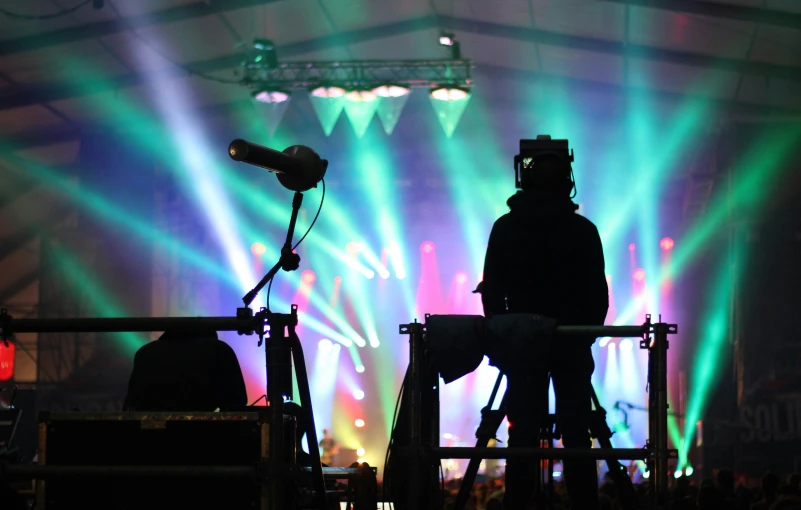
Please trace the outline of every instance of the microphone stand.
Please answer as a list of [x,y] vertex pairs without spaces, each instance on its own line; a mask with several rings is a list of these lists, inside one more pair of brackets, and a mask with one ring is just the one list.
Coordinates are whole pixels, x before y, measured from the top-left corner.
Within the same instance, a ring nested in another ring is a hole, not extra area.
[[[305,413],[306,423],[311,424],[306,431],[310,452],[313,483],[315,490],[315,507],[321,510],[325,509],[327,504],[326,491],[309,389],[308,379],[300,345],[295,329],[297,322],[297,305],[292,305],[290,314],[280,314],[271,312],[268,307],[258,313],[264,315],[269,326],[269,341],[265,343],[267,374],[267,400],[270,415],[269,452],[268,466],[270,501],[271,508],[295,508],[295,495],[285,479],[296,471],[296,451],[294,445],[294,430],[285,431],[283,405],[285,398],[292,399],[292,351],[299,355],[297,373],[302,402],[301,410]],[[259,292],[273,279],[280,269],[293,272],[299,268],[301,258],[293,252],[292,241],[303,196],[300,191],[295,191],[292,204],[292,211],[285,242],[281,250],[280,259],[251,291],[242,298],[246,308],[238,309],[238,314],[253,314],[249,307]],[[289,466],[284,456],[287,433],[291,436],[293,446],[289,452]],[[260,347],[263,340],[263,333],[259,341]]]
[[303,197],[302,192],[296,191],[293,198],[291,218],[289,224],[285,244],[282,246],[280,259],[260,281],[257,285],[242,298],[245,306],[249,306],[255,298],[258,293],[272,280],[280,268],[286,271],[293,271],[299,269],[300,258],[297,254],[293,253],[292,244],[296,223]]

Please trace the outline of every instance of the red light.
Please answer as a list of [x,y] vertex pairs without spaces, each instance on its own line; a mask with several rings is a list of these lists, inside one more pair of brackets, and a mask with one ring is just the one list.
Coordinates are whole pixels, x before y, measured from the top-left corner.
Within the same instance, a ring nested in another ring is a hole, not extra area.
[[425,242],[421,244],[421,249],[424,253],[428,254],[433,252],[435,247],[434,243],[430,241]]
[[334,279],[335,284],[341,284],[342,280],[342,277],[340,276],[335,276]]
[[258,243],[254,243],[251,247],[251,251],[253,255],[259,257],[265,254],[266,252],[266,248],[264,244],[257,242]]
[[643,281],[645,278],[646,274],[644,269],[640,268],[639,268],[634,271],[633,276],[635,280],[639,281]]
[[13,378],[15,369],[15,354],[16,346],[12,341],[8,340],[8,346],[6,347],[4,342],[0,339],[0,381],[8,381]]
[[305,270],[302,274],[302,280],[303,282],[308,284],[312,283],[316,280],[316,276],[314,272],[310,270]]
[[631,252],[635,251],[636,247],[633,243],[628,246],[630,252]]
[[674,242],[672,238],[666,237],[660,241],[660,246],[662,250],[667,251],[671,250],[674,246]]
[[460,284],[464,284],[467,280],[467,276],[465,272],[460,272],[456,274],[455,278],[456,282]]

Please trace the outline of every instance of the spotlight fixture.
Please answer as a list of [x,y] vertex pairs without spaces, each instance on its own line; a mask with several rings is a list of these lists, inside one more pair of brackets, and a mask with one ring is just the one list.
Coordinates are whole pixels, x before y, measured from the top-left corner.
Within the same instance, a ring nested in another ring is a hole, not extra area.
[[398,85],[390,84],[385,84],[387,85],[382,85],[373,89],[372,93],[379,97],[386,98],[394,98],[401,97],[407,95],[411,93],[411,89],[408,87]]
[[470,95],[469,89],[449,86],[438,86],[431,89],[430,94],[431,98],[442,101],[457,101],[466,99]]
[[289,98],[289,92],[278,90],[273,90],[263,89],[265,90],[260,90],[253,93],[252,97],[255,101],[272,104],[281,103],[287,101]]
[[253,46],[259,53],[253,60],[254,63],[258,64],[264,61],[264,65],[269,69],[275,69],[278,65],[278,58],[274,43],[270,40],[266,39],[260,39],[254,39]]
[[275,45],[271,40],[265,39],[256,38],[253,42],[253,47],[258,50],[263,51],[275,50]]
[[311,90],[310,94],[315,97],[326,98],[338,98],[346,95],[346,90],[343,88],[335,86],[320,86]]
[[460,43],[456,39],[454,34],[442,32],[439,38],[439,45],[450,48],[451,58],[454,60],[460,60],[461,56]]
[[345,94],[346,100],[353,102],[368,103],[377,100],[377,95],[373,91],[369,90],[351,90]]
[[440,34],[439,41],[440,46],[445,46],[452,47],[455,43],[455,36],[451,33],[446,33],[444,32]]

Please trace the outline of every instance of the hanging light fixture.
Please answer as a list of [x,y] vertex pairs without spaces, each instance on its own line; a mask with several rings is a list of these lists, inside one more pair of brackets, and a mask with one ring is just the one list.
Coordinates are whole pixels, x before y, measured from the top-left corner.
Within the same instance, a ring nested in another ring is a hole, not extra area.
[[379,97],[386,98],[395,98],[405,96],[411,93],[411,89],[408,87],[391,84],[386,84],[377,87],[372,90],[373,94]]
[[259,90],[253,93],[252,97],[255,101],[272,104],[283,103],[289,99],[289,92],[278,90],[263,89],[265,90]]
[[431,89],[430,94],[430,98],[447,102],[464,100],[468,97],[470,93],[469,89],[450,86],[438,86]]
[[377,99],[377,95],[373,91],[364,89],[359,89],[353,90],[347,92],[345,96],[347,101],[361,103],[367,103],[375,101]]
[[320,86],[311,90],[310,93],[312,96],[322,98],[337,98],[345,96],[346,92],[344,88],[336,86]]

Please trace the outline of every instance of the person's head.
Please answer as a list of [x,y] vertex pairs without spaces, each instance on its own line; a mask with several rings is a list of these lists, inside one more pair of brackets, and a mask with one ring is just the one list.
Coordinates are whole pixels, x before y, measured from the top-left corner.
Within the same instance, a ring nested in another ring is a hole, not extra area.
[[774,497],[779,486],[780,482],[779,478],[777,474],[770,472],[768,472],[762,477],[761,488],[764,496],[769,497]]
[[727,469],[722,469],[718,471],[716,478],[716,484],[719,489],[726,492],[734,490],[735,480],[734,474],[731,470]]
[[328,429],[323,429],[323,437],[326,438],[330,437],[330,433]]
[[520,172],[520,186],[523,191],[529,191],[561,198],[570,198],[575,184],[572,179],[572,169],[570,163],[555,155],[547,155],[537,158],[523,167]]
[[723,496],[716,488],[710,487],[702,487],[699,492],[698,495],[697,503],[700,510],[715,510],[719,509],[725,500]]

